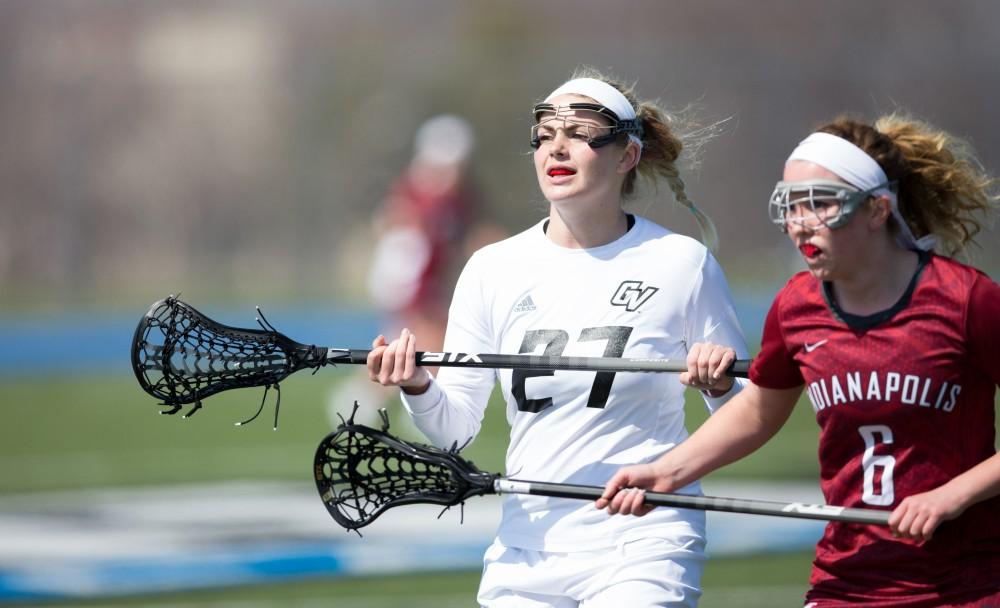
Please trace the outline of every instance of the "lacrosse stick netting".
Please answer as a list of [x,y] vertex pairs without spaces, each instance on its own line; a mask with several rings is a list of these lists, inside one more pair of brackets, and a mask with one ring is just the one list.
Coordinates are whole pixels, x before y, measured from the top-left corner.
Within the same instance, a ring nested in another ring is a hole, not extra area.
[[[314,459],[314,476],[320,496],[331,516],[345,529],[354,530],[369,524],[387,509],[407,504],[428,503],[451,507],[473,496],[489,494],[527,494],[588,500],[595,500],[602,495],[604,488],[597,486],[517,480],[481,471],[459,455],[457,445],[448,450],[409,442],[388,434],[388,421],[383,413],[383,430],[376,430],[353,422],[353,418],[341,425],[320,443]],[[646,492],[645,501],[650,505],[751,514],[882,525],[888,525],[889,511],[792,502],[784,503],[749,499]]]
[[319,367],[326,363],[326,349],[300,344],[279,333],[261,320],[261,330],[234,328],[214,321],[172,296],[153,304],[136,328],[131,351],[132,366],[137,379],[144,390],[172,408],[164,413],[174,414],[185,404],[195,404],[193,411],[200,407],[201,400],[216,393],[234,388],[275,386],[291,373],[306,367]]
[[470,462],[459,457],[457,445],[450,450],[412,443],[388,434],[388,421],[383,409],[383,429],[379,430],[353,423],[353,416],[322,441],[315,454],[314,471],[318,491],[330,515],[345,529],[354,530],[369,524],[387,509],[405,504],[426,503],[448,507],[462,503],[471,496],[493,493],[494,480],[499,476],[480,471]]

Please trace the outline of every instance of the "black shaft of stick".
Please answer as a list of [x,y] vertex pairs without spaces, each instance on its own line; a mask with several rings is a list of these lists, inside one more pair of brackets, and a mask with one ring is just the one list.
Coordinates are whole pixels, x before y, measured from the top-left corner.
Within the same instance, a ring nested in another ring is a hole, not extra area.
[[[495,369],[532,369],[623,372],[659,372],[678,373],[687,371],[687,363],[683,360],[626,358],[489,354],[476,354],[441,352],[416,352],[417,365],[426,366],[486,368]],[[336,364],[365,364],[370,350],[350,349],[328,349],[327,361]],[[751,360],[745,359],[735,361],[726,372],[730,377],[746,377]]]
[[[646,492],[643,500],[650,505],[762,515],[880,525],[888,525],[889,511],[808,504],[795,502],[787,503],[747,499]],[[603,487],[593,486],[501,479],[494,482],[497,493],[511,493],[595,500],[603,494]]]

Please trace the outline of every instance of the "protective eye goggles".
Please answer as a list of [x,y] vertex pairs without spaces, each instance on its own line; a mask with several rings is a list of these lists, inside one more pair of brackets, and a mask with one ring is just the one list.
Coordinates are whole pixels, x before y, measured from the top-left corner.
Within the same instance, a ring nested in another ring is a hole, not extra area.
[[[615,112],[600,104],[584,103],[571,103],[567,105],[556,106],[547,102],[535,105],[533,111],[536,123],[531,129],[530,146],[537,150],[543,143],[554,139],[557,128],[563,128],[569,137],[582,139],[592,148],[598,148],[618,140],[621,135],[634,135],[641,140],[642,128],[638,119],[620,119]],[[608,120],[611,124],[602,124]]]
[[771,221],[779,226],[782,232],[786,232],[789,222],[810,228],[826,227],[832,229],[840,228],[846,224],[864,201],[872,197],[876,192],[887,188],[894,192],[895,182],[886,183],[866,190],[861,190],[846,183],[829,180],[818,179],[797,181],[778,181],[769,201],[769,214]]

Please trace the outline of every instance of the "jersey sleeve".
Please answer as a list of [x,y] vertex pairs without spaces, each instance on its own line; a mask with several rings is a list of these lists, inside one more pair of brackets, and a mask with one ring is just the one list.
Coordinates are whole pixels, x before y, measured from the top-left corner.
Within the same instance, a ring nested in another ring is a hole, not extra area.
[[985,275],[979,275],[971,290],[966,319],[968,349],[972,361],[982,369],[992,379],[995,384],[1000,385],[1000,355],[997,351],[994,340],[1000,335],[1000,286]]
[[797,387],[804,384],[804,380],[798,367],[786,346],[781,329],[781,301],[783,292],[779,292],[772,304],[765,321],[762,337],[761,350],[752,362],[748,375],[751,381],[758,386],[771,389],[785,389]]
[[[402,403],[416,425],[436,446],[447,449],[456,443],[461,447],[478,435],[489,398],[497,380],[496,370],[455,367],[442,367],[426,392],[420,395],[408,395],[401,392]],[[445,351],[476,354],[497,352],[490,327],[483,280],[488,274],[482,267],[481,261],[474,256],[466,265],[457,283],[450,308],[444,344]]]
[[[747,359],[749,355],[745,337],[737,318],[729,287],[721,267],[712,255],[706,251],[699,275],[693,285],[686,315],[687,334],[685,339],[689,345],[698,342],[708,342],[734,348],[737,359]],[[703,393],[707,409],[713,412],[738,393],[747,384],[748,380],[737,378],[732,389],[720,397],[711,397]]]

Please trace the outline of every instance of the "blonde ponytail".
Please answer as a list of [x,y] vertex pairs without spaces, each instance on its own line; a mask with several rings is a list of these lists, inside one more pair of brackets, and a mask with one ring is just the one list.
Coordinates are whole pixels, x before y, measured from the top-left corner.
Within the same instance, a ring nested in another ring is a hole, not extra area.
[[[660,179],[665,180],[677,202],[685,207],[692,213],[699,228],[702,243],[714,254],[718,247],[718,234],[712,219],[697,207],[687,195],[684,182],[681,178],[677,161],[686,144],[671,127],[672,118],[651,102],[637,102],[633,89],[607,78],[597,70],[589,68],[577,69],[572,78],[594,78],[603,81],[619,90],[631,103],[643,128],[643,148],[638,165],[625,177],[621,194],[624,200],[634,196],[637,176],[641,176],[654,184]],[[711,134],[710,130],[702,130],[702,140]]]

